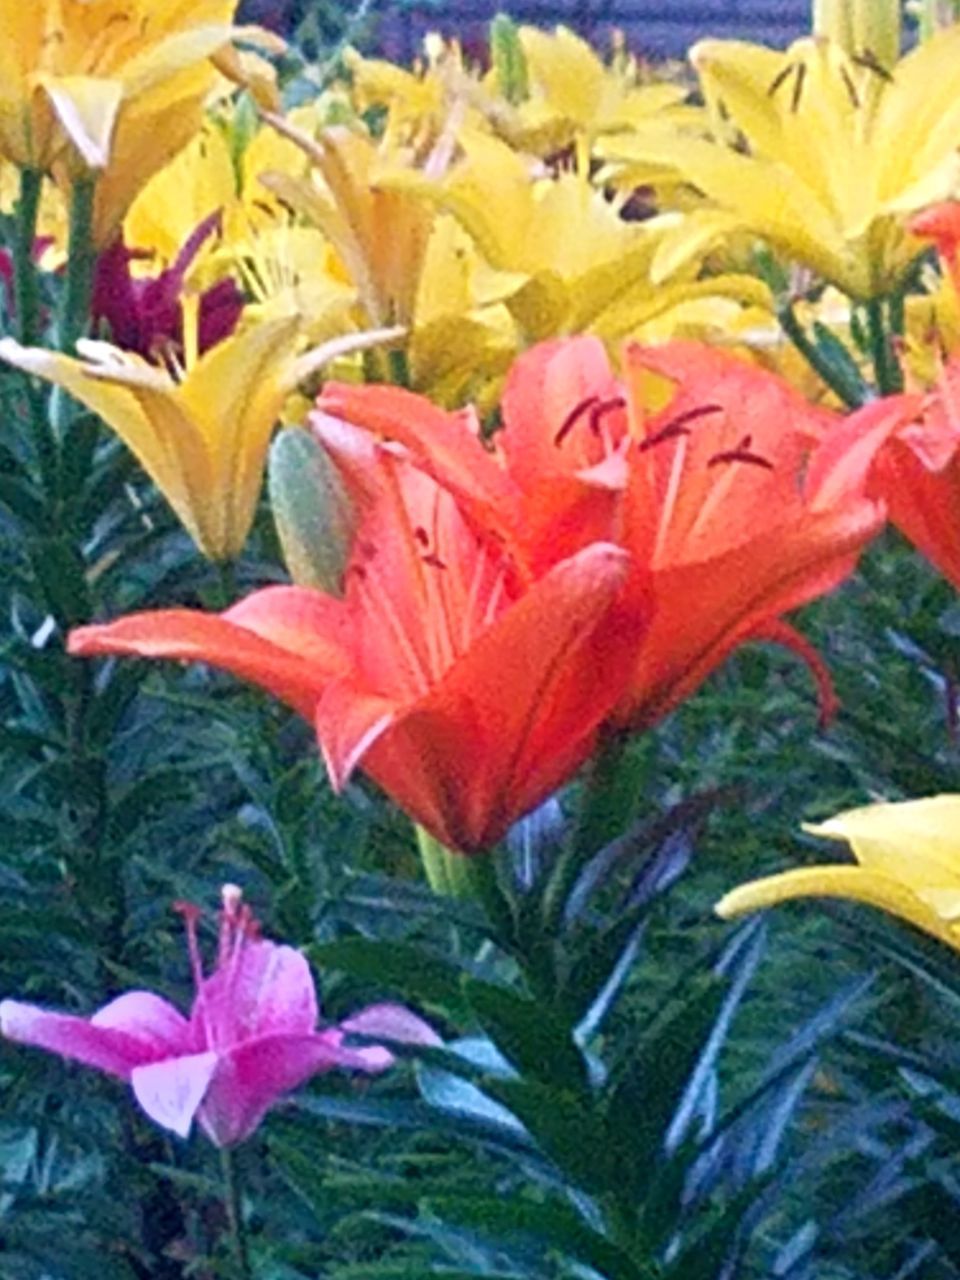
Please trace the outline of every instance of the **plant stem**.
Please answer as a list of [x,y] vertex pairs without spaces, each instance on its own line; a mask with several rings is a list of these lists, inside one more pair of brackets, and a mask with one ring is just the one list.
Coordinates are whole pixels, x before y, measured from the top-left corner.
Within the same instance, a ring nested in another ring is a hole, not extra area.
[[891,346],[884,318],[883,303],[881,299],[871,299],[865,306],[875,381],[879,392],[883,395],[893,394],[903,389],[899,365],[895,354]]
[[58,326],[58,345],[62,351],[72,352],[78,338],[83,335],[88,322],[93,280],[95,254],[92,237],[94,204],[96,186],[94,177],[85,177],[76,180],[73,186],[69,214],[68,257],[65,272],[65,286]]
[[36,267],[33,257],[43,179],[43,174],[37,170],[23,169],[20,175],[20,190],[16,213],[16,221],[13,251],[14,303],[16,314],[16,328],[18,339],[25,346],[35,345],[37,340],[39,308]]
[[450,850],[417,823],[415,829],[425,875],[430,886],[437,894],[457,899],[474,901],[485,911],[493,939],[508,949],[513,943],[513,918],[509,903],[500,886],[493,853],[488,851],[477,854],[467,855]]
[[[39,301],[36,263],[33,257],[43,180],[43,173],[25,168],[20,174],[20,188],[13,245],[13,300],[17,338],[25,346],[35,345],[39,338]],[[30,422],[42,486],[46,494],[55,494],[58,482],[58,461],[56,443],[49,430],[46,414],[46,397],[35,379],[25,374],[26,390]]]
[[788,302],[778,308],[777,317],[786,335],[828,387],[835,393],[845,406],[852,409],[860,407],[864,401],[859,388],[855,387],[831,362],[827,360],[816,344],[809,337],[795,314],[791,303]]
[[239,1184],[235,1166],[233,1149],[225,1147],[220,1150],[221,1166],[224,1189],[224,1202],[232,1244],[237,1264],[237,1273],[241,1280],[254,1280],[243,1218]]

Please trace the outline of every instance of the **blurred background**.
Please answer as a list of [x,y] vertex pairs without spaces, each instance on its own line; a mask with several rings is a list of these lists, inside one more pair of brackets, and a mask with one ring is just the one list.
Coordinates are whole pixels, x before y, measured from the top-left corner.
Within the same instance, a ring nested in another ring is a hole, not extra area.
[[[809,0],[571,0],[444,0],[422,3],[376,0],[367,7],[374,46],[391,59],[408,60],[415,54],[424,33],[429,30],[458,35],[468,49],[474,37],[479,41],[492,15],[503,9],[517,20],[547,26],[562,22],[602,47],[612,27],[623,29],[632,51],[650,58],[682,57],[691,43],[704,35],[757,40],[782,46],[803,33],[809,24]],[[292,32],[305,19],[342,25],[346,11],[360,7],[332,4],[327,0],[244,0],[240,10],[244,20],[259,22],[283,32]]]

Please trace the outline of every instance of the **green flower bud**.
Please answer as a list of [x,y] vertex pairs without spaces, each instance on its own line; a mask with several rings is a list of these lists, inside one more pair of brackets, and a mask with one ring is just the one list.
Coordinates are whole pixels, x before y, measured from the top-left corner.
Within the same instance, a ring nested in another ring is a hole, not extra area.
[[500,12],[492,19],[490,27],[490,50],[492,64],[495,70],[500,91],[509,103],[516,105],[529,97],[529,83],[527,62],[516,25],[508,15]]
[[339,595],[355,527],[355,512],[336,467],[322,446],[303,428],[287,428],[280,431],[271,446],[268,471],[268,488],[271,506],[286,565],[295,583]]

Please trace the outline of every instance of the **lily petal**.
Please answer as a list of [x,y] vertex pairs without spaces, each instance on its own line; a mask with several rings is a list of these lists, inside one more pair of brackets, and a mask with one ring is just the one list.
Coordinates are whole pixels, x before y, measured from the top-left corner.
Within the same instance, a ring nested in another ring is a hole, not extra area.
[[182,1138],[188,1137],[195,1116],[208,1089],[217,1067],[219,1056],[216,1052],[208,1051],[203,1053],[178,1057],[137,1067],[131,1072],[131,1084],[138,1103],[146,1114],[162,1127],[171,1130]]
[[171,610],[131,614],[112,623],[83,627],[70,632],[67,651],[75,655],[120,654],[185,661],[203,661],[258,685],[290,705],[309,720],[327,682],[345,670],[346,658],[337,641],[343,619],[342,602],[297,588],[269,588],[246,599],[222,617],[189,610]]
[[[361,756],[363,768],[411,814],[448,847],[474,853],[494,845],[514,820],[538,804],[591,753],[595,733],[623,689],[646,619],[632,614],[618,617],[614,608],[629,571],[629,556],[617,547],[602,543],[586,549],[553,568],[476,640],[430,691],[404,709]],[[344,690],[331,688],[317,709],[318,736],[325,749],[334,738]]]
[[[157,1017],[156,1006],[147,1012],[145,999],[151,993],[135,992],[140,1004],[138,1015],[131,1023],[129,1017],[132,1005],[123,1010],[118,1025],[112,1025],[111,1005],[99,1012],[106,1023],[99,1025],[85,1018],[53,1012],[34,1005],[11,1000],[0,1001],[0,1032],[10,1040],[44,1049],[126,1080],[134,1068],[155,1060],[158,1044],[173,1026],[173,1016]],[[146,1028],[141,1020],[143,1014],[148,1014]],[[168,1005],[169,1015],[180,1016]],[[160,1005],[166,1003],[153,996]]]

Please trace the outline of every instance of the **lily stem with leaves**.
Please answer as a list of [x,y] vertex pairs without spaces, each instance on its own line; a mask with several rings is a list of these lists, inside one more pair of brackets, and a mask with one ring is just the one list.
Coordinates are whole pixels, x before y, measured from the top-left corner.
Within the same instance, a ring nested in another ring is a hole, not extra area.
[[897,357],[891,342],[891,335],[885,322],[883,303],[882,299],[872,299],[865,306],[870,346],[876,384],[881,395],[894,394],[902,390],[902,377]]
[[[17,338],[24,346],[34,346],[39,340],[40,316],[37,268],[34,256],[43,179],[42,173],[25,168],[21,173],[13,243],[13,298]],[[27,403],[42,487],[47,494],[55,494],[58,482],[58,463],[56,443],[49,431],[46,414],[46,398],[35,379],[28,376],[26,380]]]
[[96,185],[94,177],[84,177],[73,184],[69,214],[68,257],[65,272],[65,285],[58,327],[58,345],[62,351],[72,353],[76,342],[83,334],[88,323],[93,282],[95,255],[93,240],[93,220]]
[[827,356],[818,344],[810,338],[797,316],[790,301],[778,307],[777,317],[786,335],[823,381],[837,396],[847,408],[854,409],[861,407],[864,398],[861,389],[846,372]]
[[43,179],[43,174],[35,170],[23,169],[20,175],[20,190],[16,213],[15,235],[13,249],[13,288],[18,340],[25,346],[35,345],[38,337],[39,302],[34,252]]
[[253,1280],[254,1275],[250,1259],[249,1249],[243,1217],[240,1191],[233,1151],[230,1147],[222,1147],[220,1153],[225,1207],[230,1235],[237,1266],[237,1274],[240,1280]]

